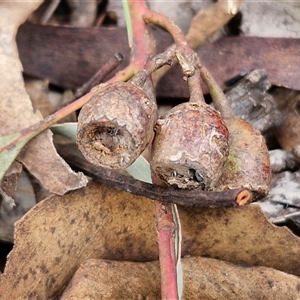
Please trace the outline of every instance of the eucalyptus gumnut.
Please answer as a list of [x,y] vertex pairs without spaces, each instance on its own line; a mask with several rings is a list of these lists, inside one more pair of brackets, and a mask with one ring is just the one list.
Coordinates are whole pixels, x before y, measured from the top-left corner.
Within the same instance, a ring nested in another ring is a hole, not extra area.
[[271,179],[271,169],[268,150],[265,140],[259,131],[243,120],[235,118],[230,118],[225,120],[228,129],[230,133],[230,148],[229,155],[224,167],[223,173],[218,183],[217,190],[221,191],[222,190],[234,189],[242,187],[245,187],[252,191],[253,196],[253,200],[257,200],[267,195],[269,191]]
[[229,150],[228,140],[229,136],[227,128],[219,113],[208,105],[199,101],[199,102],[190,102],[179,104],[167,112],[164,118],[158,120],[156,127],[156,133],[152,147],[152,160],[151,165],[157,176],[168,184],[179,188],[192,189],[197,188],[209,190],[215,187],[222,173],[223,167],[228,155]]
[[240,119],[234,117],[232,109],[228,100],[221,89],[206,68],[202,66],[201,71],[201,76],[208,88],[212,97],[213,102],[216,108],[221,112],[229,132],[229,140],[230,146],[228,158],[224,166],[223,173],[215,190],[223,190],[234,189],[242,187],[248,188],[253,194],[254,201],[267,195],[270,189],[271,177],[271,170],[268,149],[264,138],[259,131],[246,122]]
[[78,147],[81,152],[88,161],[96,165],[112,169],[124,169],[133,163],[136,159],[145,149],[153,137],[154,133],[153,128],[157,118],[157,106],[154,100],[149,99],[140,87],[128,82],[115,82],[102,84],[92,90],[93,95],[88,103],[82,107],[78,118],[77,141]]

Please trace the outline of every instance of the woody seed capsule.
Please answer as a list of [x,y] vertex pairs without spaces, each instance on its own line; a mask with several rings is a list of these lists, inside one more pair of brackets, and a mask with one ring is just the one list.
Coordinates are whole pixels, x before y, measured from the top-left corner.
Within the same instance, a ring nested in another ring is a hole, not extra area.
[[152,154],[152,167],[156,174],[164,181],[170,185],[182,188],[190,189],[199,188],[209,190],[215,187],[222,173],[223,167],[228,155],[228,131],[218,112],[206,104],[199,101],[198,103],[190,102],[178,105],[170,110],[163,119],[159,119],[156,126],[156,135],[153,143]]
[[93,90],[93,95],[91,99],[81,110],[78,119],[77,141],[79,149],[87,160],[96,165],[112,169],[123,169],[131,165],[138,156],[142,153],[149,143],[154,134],[153,129],[157,116],[157,107],[155,102],[147,97],[141,88],[130,83],[119,82],[102,84]]

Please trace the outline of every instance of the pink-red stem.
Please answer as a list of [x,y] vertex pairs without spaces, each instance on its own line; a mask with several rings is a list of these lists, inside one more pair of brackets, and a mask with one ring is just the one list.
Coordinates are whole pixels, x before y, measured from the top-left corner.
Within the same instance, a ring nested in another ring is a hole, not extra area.
[[174,300],[178,299],[177,278],[175,248],[175,224],[174,224],[171,204],[163,202],[157,201],[156,200],[155,204],[156,226],[158,235],[159,255],[160,264],[161,272],[161,291],[162,299],[170,299]]

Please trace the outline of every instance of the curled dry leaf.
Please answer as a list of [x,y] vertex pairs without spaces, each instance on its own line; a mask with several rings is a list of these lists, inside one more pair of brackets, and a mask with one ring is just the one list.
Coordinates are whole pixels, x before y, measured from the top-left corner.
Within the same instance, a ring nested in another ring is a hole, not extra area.
[[[90,258],[100,258],[114,260],[149,261],[158,259],[158,253],[154,217],[154,203],[143,197],[137,197],[125,192],[121,192],[98,183],[91,182],[86,188],[69,193],[63,196],[53,195],[34,206],[21,220],[16,223],[14,249],[9,255],[7,264],[4,272],[0,277],[0,300],[33,298],[38,299],[57,299],[81,263]],[[234,262],[241,262],[254,265],[267,266],[292,274],[300,275],[300,271],[298,255],[300,242],[298,238],[285,228],[278,228],[270,223],[258,207],[253,205],[237,209],[190,209],[178,207],[182,228],[182,256],[204,256]]]
[[0,240],[13,243],[14,241],[14,225],[15,221],[19,220],[28,210],[36,204],[36,199],[34,191],[30,181],[26,172],[22,172],[18,180],[16,195],[14,195],[15,205],[12,209],[8,202],[1,202],[0,221]]
[[57,153],[52,141],[52,133],[47,130],[46,132],[41,134],[32,140],[29,144],[25,146],[23,150],[18,157],[18,158],[35,177],[40,181],[43,186],[51,192],[62,195],[71,190],[77,189],[86,185],[87,183],[87,179],[83,173],[75,173],[69,166]]
[[[23,96],[25,102],[30,100],[22,88],[23,82],[21,76],[22,68],[18,58],[16,46],[14,39],[19,25],[24,22],[30,13],[39,6],[42,1],[37,1],[33,3],[21,3],[23,4],[4,2],[0,3],[0,75],[1,79],[0,86],[0,109],[1,113],[0,126],[0,136],[10,134],[20,129],[21,118],[24,118],[23,122],[27,122],[26,117],[21,113],[15,112],[11,102],[15,99],[14,104],[18,104]],[[21,171],[20,165],[16,168],[16,163],[14,163],[5,177],[0,189],[3,198],[13,206],[17,179]]]
[[15,206],[15,200],[14,202],[17,186],[17,182],[20,175],[22,171],[22,166],[19,162],[15,161],[11,164],[11,165],[9,169],[7,171],[1,182],[0,189],[0,193],[3,199],[8,203],[11,208]]
[[[210,5],[205,8],[200,10],[195,16],[192,21],[188,32],[186,37],[190,46],[193,48],[195,48],[202,44],[215,32],[223,27],[233,16],[237,11],[238,7],[242,4],[242,0],[233,1],[236,11],[232,13],[228,11],[228,7],[229,1],[219,1]],[[199,4],[196,0],[196,5]]]
[[[300,281],[299,277],[281,272],[274,269],[263,267],[256,267],[237,265],[219,260],[198,257],[182,258],[183,279],[184,285],[182,299],[196,300],[200,299],[207,300],[245,300],[258,299],[256,300],[275,299],[298,299]],[[160,282],[160,274],[158,262],[137,263],[135,262],[121,262],[105,260],[88,260],[81,265],[63,294],[60,300],[81,299],[114,299],[119,300],[124,299],[161,299]]]
[[48,85],[49,84],[48,80],[44,80],[33,78],[27,76],[24,80],[26,92],[27,92],[34,108],[35,109],[39,110],[44,118],[53,113],[54,109],[53,105],[50,101]]
[[[33,2],[0,2],[0,35],[2,43],[0,43],[0,109],[1,113],[0,126],[0,135],[8,135],[19,131],[39,121],[42,117],[39,111],[34,111],[30,100],[25,90],[22,75],[22,67],[18,57],[18,53],[15,41],[15,36],[19,25],[25,21],[28,16],[43,1],[37,1]],[[75,174],[62,159],[58,155],[52,143],[50,132],[44,132],[30,142],[18,157],[18,160],[23,163],[26,167],[46,188],[55,193],[62,194],[69,190],[75,189],[86,185],[87,180],[83,174]]]

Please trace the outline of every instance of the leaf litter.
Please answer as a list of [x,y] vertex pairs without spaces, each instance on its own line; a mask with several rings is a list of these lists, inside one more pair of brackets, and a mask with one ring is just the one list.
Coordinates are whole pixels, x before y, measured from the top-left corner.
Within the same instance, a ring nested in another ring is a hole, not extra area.
[[[118,296],[114,294],[123,281],[129,292],[136,291],[138,297],[153,294],[153,299],[159,298],[160,293],[158,263],[158,253],[154,223],[153,203],[145,198],[118,191],[96,182],[92,182],[86,187],[63,196],[52,195],[34,206],[15,226],[14,249],[9,255],[5,271],[0,278],[0,299],[57,299],[64,292],[63,299],[70,297],[82,298],[84,296],[122,299],[125,291],[121,290]],[[256,203],[247,207],[236,209],[191,209],[179,207],[183,239],[182,250],[185,281],[185,299],[199,299],[199,294],[204,299],[272,299],[275,293],[280,298],[289,297],[297,300],[299,291],[299,264],[297,257],[300,239],[284,227],[277,227],[270,223]],[[21,103],[15,111],[17,115],[24,113],[26,117],[21,119],[14,116],[11,108],[5,115],[5,124],[0,131],[1,135],[15,132],[41,119],[41,115],[33,110],[28,97],[22,88],[24,82],[20,76],[12,76],[21,72],[19,60],[5,53],[5,60],[15,84],[3,97],[1,103],[10,104],[6,99],[23,99],[15,102],[14,107]],[[46,187],[49,180],[49,190],[57,192],[56,188],[60,181],[53,181],[54,177],[44,178],[43,174],[63,174],[60,172],[53,172],[52,166],[59,164],[69,175],[72,171],[58,158],[49,134],[43,133],[34,146],[28,145],[28,152],[35,147],[39,148],[41,142],[45,143],[45,148],[28,157],[20,155],[20,160]],[[281,168],[281,174],[273,178],[273,186],[281,186],[280,192],[273,188],[269,196],[278,199],[278,195],[283,194],[289,199],[288,204],[297,204],[297,185],[286,191],[287,184],[298,183],[297,163],[292,164],[290,155]],[[284,60],[273,60],[273,68],[270,68],[271,83],[299,89],[293,78],[297,71],[288,73],[289,77],[286,82],[277,70],[285,69],[276,63]],[[40,170],[36,163],[42,155],[47,170]],[[268,45],[260,47],[262,55],[272,48]],[[113,285],[111,278],[119,277],[117,288]],[[228,68],[221,68],[220,74],[228,74]],[[216,47],[216,53],[221,46],[227,48],[226,44]],[[214,57],[214,61],[219,64],[220,58]],[[90,295],[93,289],[98,297]],[[290,66],[283,63],[291,69],[297,65]],[[8,78],[7,68],[4,78]],[[264,63],[271,62],[265,58]]]
[[[6,43],[1,43],[0,54],[0,62],[1,66],[0,75],[2,79],[0,85],[1,96],[0,100],[0,108],[2,115],[0,122],[0,134],[5,136],[19,131],[37,122],[42,119],[40,112],[34,110],[28,95],[25,90],[22,75],[22,67],[18,57],[18,53],[15,41],[16,32],[20,24],[24,22],[28,16],[39,4],[39,2],[29,3],[6,3],[1,3],[2,8],[1,13],[0,33],[6,41]],[[50,132],[46,131],[35,138],[24,148],[18,157],[18,159],[44,186],[52,192],[63,194],[68,191],[84,186],[88,182],[83,174],[76,174],[58,155],[52,142],[52,136]],[[0,174],[7,169],[6,163],[8,158],[2,154],[3,159],[0,169]],[[11,157],[8,153],[13,153],[14,148],[4,153]],[[11,10],[8,15],[7,9]],[[9,22],[10,26],[6,26]]]
[[[17,221],[15,231],[15,245],[13,251],[9,254],[7,264],[4,272],[0,278],[0,299],[21,299],[33,297],[35,299],[56,299],[63,291],[65,287],[81,264],[90,259],[103,259],[123,261],[147,262],[157,260],[158,253],[154,223],[154,204],[146,198],[119,191],[96,182],[91,182],[86,188],[71,192],[64,196],[52,195],[35,205],[21,220]],[[300,268],[298,257],[300,239],[294,235],[287,228],[272,226],[258,206],[252,205],[243,208],[221,209],[189,209],[178,206],[182,229],[182,255],[189,257],[201,256],[217,259],[221,263],[226,261],[243,266],[263,266],[298,276]],[[257,269],[258,275],[261,270]]]

